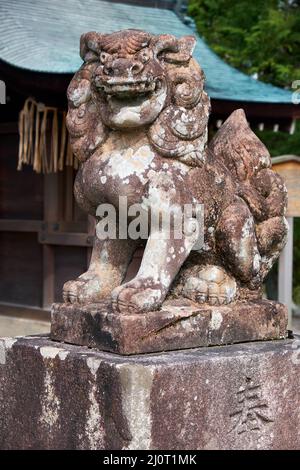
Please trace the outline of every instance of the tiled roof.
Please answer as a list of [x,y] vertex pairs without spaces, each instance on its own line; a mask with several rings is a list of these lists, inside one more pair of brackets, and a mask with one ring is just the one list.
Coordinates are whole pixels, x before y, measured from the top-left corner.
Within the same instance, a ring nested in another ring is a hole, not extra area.
[[[143,29],[155,34],[164,33],[170,33],[179,36],[190,34],[195,34],[193,30],[181,21],[179,17],[172,11],[164,9],[144,7],[106,1],[94,0],[11,0],[0,3],[0,16],[1,20],[0,37],[0,59],[15,66],[33,71],[57,73],[74,73],[81,63],[79,55],[79,38],[82,33],[89,31],[110,32],[127,28],[134,28]],[[206,87],[211,97],[217,99],[272,103],[291,103],[291,92],[257,81],[233,68],[220,59],[205,43],[199,36],[194,55],[201,65],[205,72],[207,80]]]

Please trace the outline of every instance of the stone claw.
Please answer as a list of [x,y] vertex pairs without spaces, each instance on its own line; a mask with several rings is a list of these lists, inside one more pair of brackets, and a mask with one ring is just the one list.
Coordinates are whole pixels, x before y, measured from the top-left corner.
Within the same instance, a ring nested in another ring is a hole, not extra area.
[[97,275],[89,278],[87,277],[79,277],[78,279],[69,281],[64,284],[63,289],[63,298],[64,302],[69,303],[83,303],[94,302],[102,300],[103,295],[101,291],[100,284],[100,280]]
[[134,279],[114,289],[112,293],[112,307],[115,312],[123,314],[138,313],[149,311],[157,310],[160,306],[162,302],[162,293],[160,289],[149,288],[148,285],[149,285],[148,281]]
[[213,306],[229,304],[231,302],[235,299],[237,287],[234,279],[230,276],[220,267],[208,265],[200,269],[196,277],[195,275],[188,277],[183,288],[183,295],[188,298],[201,304],[205,304],[206,303]]

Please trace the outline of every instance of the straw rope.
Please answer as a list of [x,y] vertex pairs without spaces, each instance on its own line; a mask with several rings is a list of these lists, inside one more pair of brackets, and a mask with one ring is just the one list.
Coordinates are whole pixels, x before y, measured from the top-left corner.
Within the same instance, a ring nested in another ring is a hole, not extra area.
[[64,170],[64,166],[73,166],[76,170],[78,167],[78,163],[72,152],[68,136],[66,125],[66,111],[60,111],[54,107],[49,107],[37,102],[33,98],[29,98],[25,101],[24,106],[19,115],[19,137],[18,170],[22,169],[23,165],[32,165],[35,172],[40,173],[51,173]]

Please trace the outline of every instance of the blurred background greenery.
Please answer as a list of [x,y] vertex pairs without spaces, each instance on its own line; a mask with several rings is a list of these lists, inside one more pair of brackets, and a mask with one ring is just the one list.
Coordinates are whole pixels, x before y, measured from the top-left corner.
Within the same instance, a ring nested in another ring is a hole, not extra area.
[[[229,64],[258,79],[281,87],[291,89],[293,81],[300,80],[300,0],[189,0],[189,13],[193,18],[199,32],[213,50]],[[283,132],[275,132],[266,130],[255,132],[267,146],[272,156],[288,154],[300,155],[300,125],[298,121],[294,135]],[[300,305],[300,219],[295,217],[294,250],[294,262],[293,293],[295,302]],[[273,276],[276,271],[276,266],[273,271]]]

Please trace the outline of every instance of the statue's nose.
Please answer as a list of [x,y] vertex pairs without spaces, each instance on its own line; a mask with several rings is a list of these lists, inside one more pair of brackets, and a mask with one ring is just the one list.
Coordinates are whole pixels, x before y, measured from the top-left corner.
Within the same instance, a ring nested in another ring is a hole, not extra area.
[[141,62],[137,61],[135,61],[131,66],[130,70],[133,75],[137,75],[138,74],[143,70],[144,66]]
[[113,61],[104,65],[103,70],[104,73],[109,76],[124,76],[137,75],[142,71],[144,67],[142,63],[138,61],[134,61],[121,59],[117,59]]

